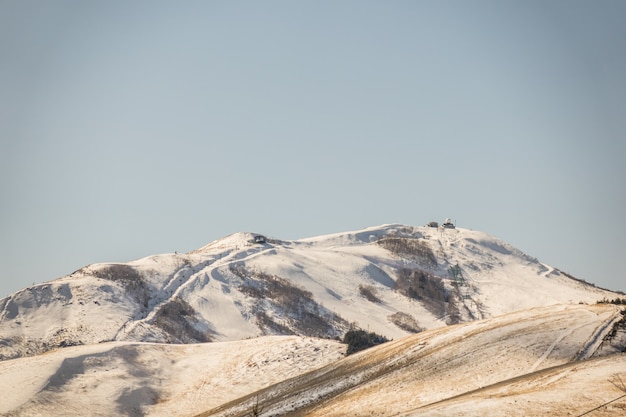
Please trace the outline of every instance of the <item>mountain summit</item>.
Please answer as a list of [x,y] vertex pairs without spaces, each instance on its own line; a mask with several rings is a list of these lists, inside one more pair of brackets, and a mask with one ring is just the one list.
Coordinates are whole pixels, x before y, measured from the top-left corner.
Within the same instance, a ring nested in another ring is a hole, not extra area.
[[298,335],[340,339],[350,328],[362,328],[394,339],[427,329],[496,316],[504,313],[558,303],[589,303],[616,295],[575,279],[486,233],[453,227],[418,227],[390,224],[360,230],[291,241],[281,240],[254,233],[234,233],[189,253],[161,254],[126,263],[104,263],[88,265],[64,277],[24,289],[0,300],[0,359],[35,355],[54,348],[111,341],[182,343],[240,340],[261,335]]
[[[256,233],[234,233],[189,253],[156,255],[126,263],[90,264],[65,277],[21,290],[0,301],[0,390],[6,394],[0,405],[0,414],[10,416],[42,415],[53,416],[113,415],[148,416],[361,416],[482,416],[497,408],[502,414],[532,416],[597,413],[608,416],[625,415],[626,311],[619,295],[575,279],[486,233],[458,228],[451,222],[420,227],[387,225],[293,241],[281,240]],[[351,355],[354,334],[394,340]]]

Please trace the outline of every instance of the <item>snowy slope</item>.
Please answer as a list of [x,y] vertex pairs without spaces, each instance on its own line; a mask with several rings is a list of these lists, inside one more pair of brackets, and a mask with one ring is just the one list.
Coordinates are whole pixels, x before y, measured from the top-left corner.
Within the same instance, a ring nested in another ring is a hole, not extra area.
[[[598,342],[604,340],[616,323],[624,318],[624,313],[614,305],[556,305],[511,313],[494,318],[430,330],[381,345],[344,358],[345,346],[332,340],[293,336],[270,336],[238,341],[182,345],[127,342],[113,342],[59,349],[43,355],[0,361],[0,416],[103,416],[118,415],[141,416],[249,416],[257,404],[263,415],[316,416],[473,416],[492,415],[495,408],[504,416],[579,415],[622,395],[619,385],[626,372],[626,355],[612,352],[608,341],[601,347]],[[598,415],[621,416],[626,408],[626,401],[615,403]]]
[[[115,341],[186,343],[239,340],[262,335],[293,334],[331,338],[341,337],[351,327],[355,326],[396,339],[422,329],[436,328],[447,324],[497,316],[503,313],[559,303],[593,302],[618,295],[572,279],[486,233],[462,229],[444,229],[395,225],[382,225],[361,230],[293,241],[269,239],[262,243],[254,243],[255,233],[237,233],[218,240],[188,254],[161,254],[122,264],[97,264],[86,266],[65,277],[19,291],[0,301],[0,360],[32,355],[60,347]],[[457,267],[457,277],[450,271]]]
[[481,417],[492,414],[494,410],[498,410],[498,414],[514,417],[545,416],[579,416],[585,413],[593,417],[605,416],[620,417],[626,415],[626,379],[626,355],[616,355],[583,362],[570,363],[538,372],[488,387],[416,410],[397,415],[405,417],[413,416],[436,417],[462,416],[471,417]]
[[[416,416],[429,415],[438,416],[493,415],[496,409],[498,415],[537,416],[568,414],[557,410],[567,410],[577,415],[620,396],[620,390],[613,385],[626,371],[626,356],[618,353],[584,362],[576,361],[599,350],[596,340],[602,340],[614,323],[622,319],[624,314],[614,305],[558,305],[511,313],[490,319],[432,330],[381,345],[348,357],[338,362],[273,386],[201,414],[206,417],[247,415],[259,397],[263,415],[316,416]],[[597,384],[584,389],[585,395],[580,395],[585,381]],[[614,406],[623,413],[626,408],[625,401]],[[624,415],[619,413],[603,415]]]
[[34,357],[22,358],[0,362],[0,390],[3,394],[0,404],[0,416],[106,416],[121,415],[186,416],[193,415],[267,386],[339,360],[345,352],[345,346],[335,341],[291,336],[269,336],[254,339],[232,342],[178,345],[114,342],[66,348]]

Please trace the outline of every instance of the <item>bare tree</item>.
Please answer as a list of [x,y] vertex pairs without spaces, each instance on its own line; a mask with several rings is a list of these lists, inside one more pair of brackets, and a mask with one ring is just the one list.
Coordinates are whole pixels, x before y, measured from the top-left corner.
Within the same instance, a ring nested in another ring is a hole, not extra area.
[[250,414],[251,417],[259,417],[263,411],[263,407],[260,403],[259,396],[258,394],[255,399],[255,402],[252,407]]

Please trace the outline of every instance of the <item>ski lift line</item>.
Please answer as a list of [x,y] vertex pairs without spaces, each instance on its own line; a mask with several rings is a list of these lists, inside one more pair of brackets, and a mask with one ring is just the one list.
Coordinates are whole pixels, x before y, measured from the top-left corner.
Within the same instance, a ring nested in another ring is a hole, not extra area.
[[462,285],[465,281],[464,277],[463,276],[462,271],[460,267],[457,262],[457,264],[450,267],[449,270],[454,280],[458,283]]
[[619,397],[605,403],[593,409],[587,411],[582,414],[581,414],[577,417],[581,417],[585,415],[589,414],[606,406],[607,405],[617,401],[625,397],[626,397],[626,394]]

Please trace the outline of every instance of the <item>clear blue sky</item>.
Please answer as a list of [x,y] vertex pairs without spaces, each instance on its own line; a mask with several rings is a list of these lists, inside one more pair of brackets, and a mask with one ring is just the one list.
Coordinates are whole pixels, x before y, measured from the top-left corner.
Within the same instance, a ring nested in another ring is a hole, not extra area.
[[549,264],[601,286],[626,291],[622,262],[626,255],[624,210],[626,197],[626,1],[569,1],[66,1],[0,0],[0,297],[27,286],[66,275],[88,263],[131,260],[152,254],[191,250],[232,232],[253,231],[284,239],[295,239],[389,223],[420,225],[450,217],[461,227],[489,232]]

